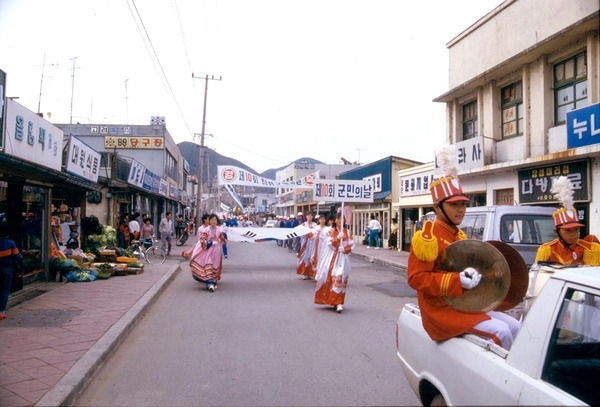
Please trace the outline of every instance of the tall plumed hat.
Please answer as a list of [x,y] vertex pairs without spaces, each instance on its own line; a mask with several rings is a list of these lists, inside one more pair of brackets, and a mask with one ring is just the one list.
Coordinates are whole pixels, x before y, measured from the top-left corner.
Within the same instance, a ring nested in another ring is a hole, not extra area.
[[580,223],[576,212],[574,208],[573,197],[573,187],[571,181],[564,175],[554,179],[551,191],[554,195],[561,203],[562,207],[552,213],[556,229],[561,228],[566,229],[584,227],[584,225]]
[[442,172],[442,176],[431,182],[430,189],[434,204],[440,204],[444,202],[457,202],[459,201],[470,202],[469,198],[464,193],[457,177],[458,170],[457,165],[457,159],[456,150],[453,145],[445,145],[436,150],[436,157],[437,163]]

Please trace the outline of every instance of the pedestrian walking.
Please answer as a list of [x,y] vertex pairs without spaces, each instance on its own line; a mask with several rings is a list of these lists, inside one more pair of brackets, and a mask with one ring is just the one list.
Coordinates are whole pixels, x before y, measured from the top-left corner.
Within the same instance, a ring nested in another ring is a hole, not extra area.
[[173,231],[172,220],[172,213],[169,211],[167,211],[164,218],[160,220],[159,229],[162,247],[165,251],[167,255],[170,255],[171,247],[172,247],[171,238]]
[[390,228],[390,236],[388,244],[388,248],[391,250],[398,250],[398,239],[397,241],[399,227],[397,218],[392,218],[392,222]]
[[223,228],[218,225],[219,219],[216,214],[210,214],[208,218],[209,226],[202,228],[199,238],[190,255],[190,269],[195,280],[206,285],[207,289],[212,292],[216,290],[218,281],[220,281],[222,268],[222,256],[223,258],[222,246],[227,243],[224,234]]
[[218,225],[222,227],[223,230],[224,242],[222,247],[223,253],[224,258],[227,259],[228,257],[228,251],[227,244],[226,244],[228,239],[227,232],[227,226],[225,221],[226,219],[221,220],[220,218],[218,221]]
[[316,274],[316,281],[315,304],[319,304],[332,306],[339,313],[343,312],[343,308],[350,270],[350,256],[355,244],[350,230],[344,227],[344,220],[341,212],[336,214],[335,221],[327,234],[327,242],[324,250],[323,257]]
[[[301,237],[295,237],[294,239],[293,237],[291,248],[292,246],[292,252],[298,254],[299,251],[302,243]],[[304,216],[302,212],[298,212],[297,216],[293,222],[292,221],[292,226],[293,228],[298,226],[304,223],[305,221]]]
[[133,240],[139,240],[140,234],[140,230],[141,226],[138,220],[137,220],[139,217],[139,213],[135,212],[132,216],[128,223],[128,225],[130,232],[130,239]]
[[131,236],[129,225],[129,220],[128,215],[124,215],[126,216],[120,221],[118,232],[118,239],[119,247],[126,249],[130,246]]
[[[285,228],[294,228],[293,223],[295,216],[296,215],[290,215],[290,217],[286,217],[285,220]],[[291,238],[287,238],[284,242],[284,248],[287,248],[290,253],[292,252],[292,240]]]
[[0,320],[7,319],[6,310],[12,282],[13,274],[15,270],[15,266],[20,268],[22,263],[22,257],[14,241],[8,237],[8,226],[4,223],[0,223]]
[[376,218],[373,213],[370,218],[370,221],[368,226],[369,230],[369,236],[367,249],[371,247],[371,243],[374,242],[375,249],[379,249],[380,245],[380,231],[382,228],[380,222]]

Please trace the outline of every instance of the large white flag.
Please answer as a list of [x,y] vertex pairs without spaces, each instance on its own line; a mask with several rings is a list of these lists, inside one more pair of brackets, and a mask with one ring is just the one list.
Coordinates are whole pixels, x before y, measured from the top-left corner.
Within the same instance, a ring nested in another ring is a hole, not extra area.
[[254,227],[228,227],[226,230],[228,236],[228,240],[234,242],[246,242],[257,243],[275,240],[282,240],[291,239],[302,236],[309,233],[315,233],[315,229],[300,225],[294,228],[276,228]]

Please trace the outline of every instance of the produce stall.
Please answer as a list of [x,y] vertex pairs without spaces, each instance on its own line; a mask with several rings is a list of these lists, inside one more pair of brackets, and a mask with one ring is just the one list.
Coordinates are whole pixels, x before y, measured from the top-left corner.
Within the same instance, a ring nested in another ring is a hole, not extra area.
[[101,226],[95,229],[99,234],[86,236],[86,250],[62,248],[54,243],[51,246],[50,273],[57,282],[64,279],[68,282],[88,282],[100,279],[107,279],[113,276],[137,275],[144,272],[144,264],[140,263],[138,258],[134,257],[132,252],[126,249],[115,247],[116,237],[116,230],[109,226]]

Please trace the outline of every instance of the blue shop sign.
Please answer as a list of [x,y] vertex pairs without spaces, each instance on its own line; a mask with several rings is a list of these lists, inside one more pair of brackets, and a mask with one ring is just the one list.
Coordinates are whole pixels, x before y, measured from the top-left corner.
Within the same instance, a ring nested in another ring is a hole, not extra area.
[[596,103],[585,107],[567,112],[566,116],[567,132],[567,147],[570,149],[600,143],[600,103]]

